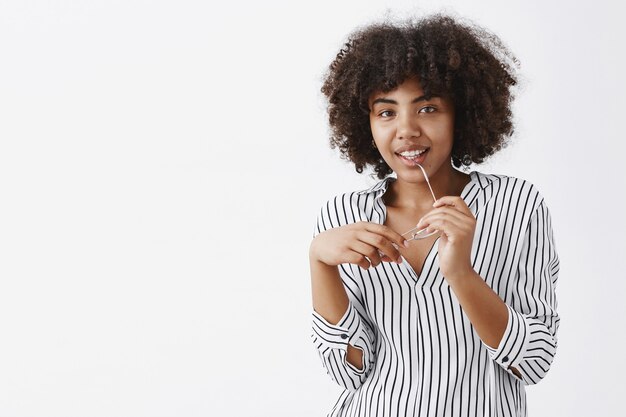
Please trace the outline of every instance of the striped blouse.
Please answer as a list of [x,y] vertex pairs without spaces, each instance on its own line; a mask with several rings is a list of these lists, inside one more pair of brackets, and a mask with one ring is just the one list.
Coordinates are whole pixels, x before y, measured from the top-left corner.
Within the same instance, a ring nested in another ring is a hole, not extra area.
[[[556,352],[559,319],[555,294],[559,265],[548,207],[535,186],[527,181],[513,177],[472,171],[461,196],[477,219],[471,257],[474,269],[508,306],[508,324],[498,347],[488,346],[480,339],[438,267],[437,240],[424,261],[423,271],[419,276],[405,259],[402,264],[387,262],[365,269],[353,264],[341,264],[338,268],[349,298],[349,307],[337,324],[332,324],[312,310],[312,339],[323,366],[332,379],[344,389],[327,416],[527,416],[525,385],[537,383],[547,374]],[[313,236],[331,228],[362,221],[384,224],[387,212],[382,197],[394,177],[389,176],[365,190],[337,195],[323,205],[318,216]],[[363,350],[363,369],[359,370],[346,360],[347,343]],[[521,380],[509,369],[510,365],[520,371]]]

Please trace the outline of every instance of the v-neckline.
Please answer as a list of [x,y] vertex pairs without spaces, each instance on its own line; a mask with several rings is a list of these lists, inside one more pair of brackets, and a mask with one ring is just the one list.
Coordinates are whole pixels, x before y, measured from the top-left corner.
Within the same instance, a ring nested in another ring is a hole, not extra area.
[[[407,270],[414,276],[417,281],[420,281],[427,265],[432,264],[433,251],[442,236],[438,236],[432,245],[426,256],[420,269],[420,274],[417,273],[404,256],[403,261],[401,265],[404,265]],[[467,196],[464,196],[469,188],[477,179],[476,171],[472,171],[469,173],[470,181],[466,184],[461,192],[460,197],[465,201]],[[386,184],[383,192],[379,194],[379,196],[383,210],[383,214],[381,224],[384,225],[387,218],[387,207],[382,197],[388,188],[389,184]],[[387,180],[389,182],[392,177],[388,177]],[[439,253],[437,252],[435,256]]]
[[433,250],[440,240],[440,235],[434,242],[431,247],[426,256],[421,266],[419,275],[404,256],[402,264],[414,275],[417,280],[419,280],[424,272],[426,266],[428,262],[432,255]]

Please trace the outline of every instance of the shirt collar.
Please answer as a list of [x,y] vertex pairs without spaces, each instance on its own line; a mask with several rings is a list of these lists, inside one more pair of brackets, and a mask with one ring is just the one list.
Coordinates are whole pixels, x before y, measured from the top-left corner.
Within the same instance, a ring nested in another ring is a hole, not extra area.
[[377,193],[377,197],[378,196],[385,193],[390,183],[396,180],[396,178],[392,176],[389,176],[376,183],[369,188],[355,192],[360,195],[364,194],[373,193]]
[[[355,192],[359,195],[374,193],[377,198],[384,194],[388,188],[391,183],[397,179],[392,176],[388,176],[371,186],[370,188],[362,190]],[[492,182],[490,176],[483,174],[477,171],[471,171],[470,174],[471,177],[470,182],[474,182],[481,189],[485,188],[488,184]]]

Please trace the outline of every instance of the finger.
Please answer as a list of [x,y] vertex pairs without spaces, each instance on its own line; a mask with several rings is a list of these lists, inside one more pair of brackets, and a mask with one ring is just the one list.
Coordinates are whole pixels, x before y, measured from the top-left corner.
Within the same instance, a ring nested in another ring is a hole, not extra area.
[[427,232],[436,230],[445,233],[448,237],[461,236],[471,231],[466,224],[451,218],[446,218],[438,217],[431,220],[426,227],[427,228]]
[[423,216],[417,224],[416,227],[421,229],[425,223],[430,221],[437,216],[448,217],[453,218],[459,221],[467,221],[468,219],[467,215],[463,214],[458,211],[453,209],[448,206],[445,206],[435,209]]
[[357,236],[360,241],[370,245],[372,247],[378,252],[380,256],[386,256],[391,259],[395,260],[397,263],[401,263],[401,255],[394,242],[389,241],[386,237],[378,234],[369,232],[365,232],[364,234]]
[[377,248],[367,242],[364,242],[360,240],[356,240],[352,245],[351,250],[355,251],[364,256],[366,256],[374,267],[378,266],[381,262],[381,255]]
[[438,199],[433,205],[433,207],[440,207],[445,205],[453,207],[456,211],[475,217],[465,202],[461,197],[455,196],[445,196]]
[[384,262],[397,262],[397,260],[394,260],[389,257],[383,253],[383,256],[380,257],[380,260]]
[[471,220],[466,217],[458,217],[451,215],[447,213],[440,213],[429,217],[428,219],[424,221],[425,227],[427,227],[436,224],[449,224],[463,230],[469,230],[472,228],[472,224]]
[[385,237],[390,241],[401,247],[408,247],[409,245],[404,237],[387,226],[375,223],[370,222],[365,225],[365,230],[369,232],[374,233],[381,235]]
[[370,261],[363,255],[362,254],[355,251],[351,251],[349,257],[349,263],[352,264],[358,265],[360,267],[364,269],[368,269],[371,265]]
[[391,242],[384,237],[380,235],[373,233],[366,233],[366,234],[359,236],[360,241],[368,245],[376,251],[380,257],[381,261],[390,262],[402,263],[401,255],[396,246],[395,243]]

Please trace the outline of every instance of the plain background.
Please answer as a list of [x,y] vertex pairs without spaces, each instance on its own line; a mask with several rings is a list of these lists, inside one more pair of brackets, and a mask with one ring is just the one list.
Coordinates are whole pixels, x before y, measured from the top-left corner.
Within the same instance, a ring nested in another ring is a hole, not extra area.
[[310,338],[311,303],[308,250],[317,213],[324,202],[338,193],[369,187],[376,180],[358,173],[328,146],[328,130],[320,88],[324,71],[352,29],[385,16],[421,15],[434,10],[457,13],[495,32],[520,60],[522,80],[515,105],[517,131],[511,145],[475,170],[523,177],[538,186],[550,208],[561,267],[558,287],[561,321],[558,353],[548,377],[528,390],[530,416],[621,415],[624,385],[625,254],[624,95],[623,17],[616,2],[524,1],[421,2],[383,1],[249,2],[159,1],[0,1],[0,10],[0,416],[322,416],[329,410],[340,392],[322,368]]

